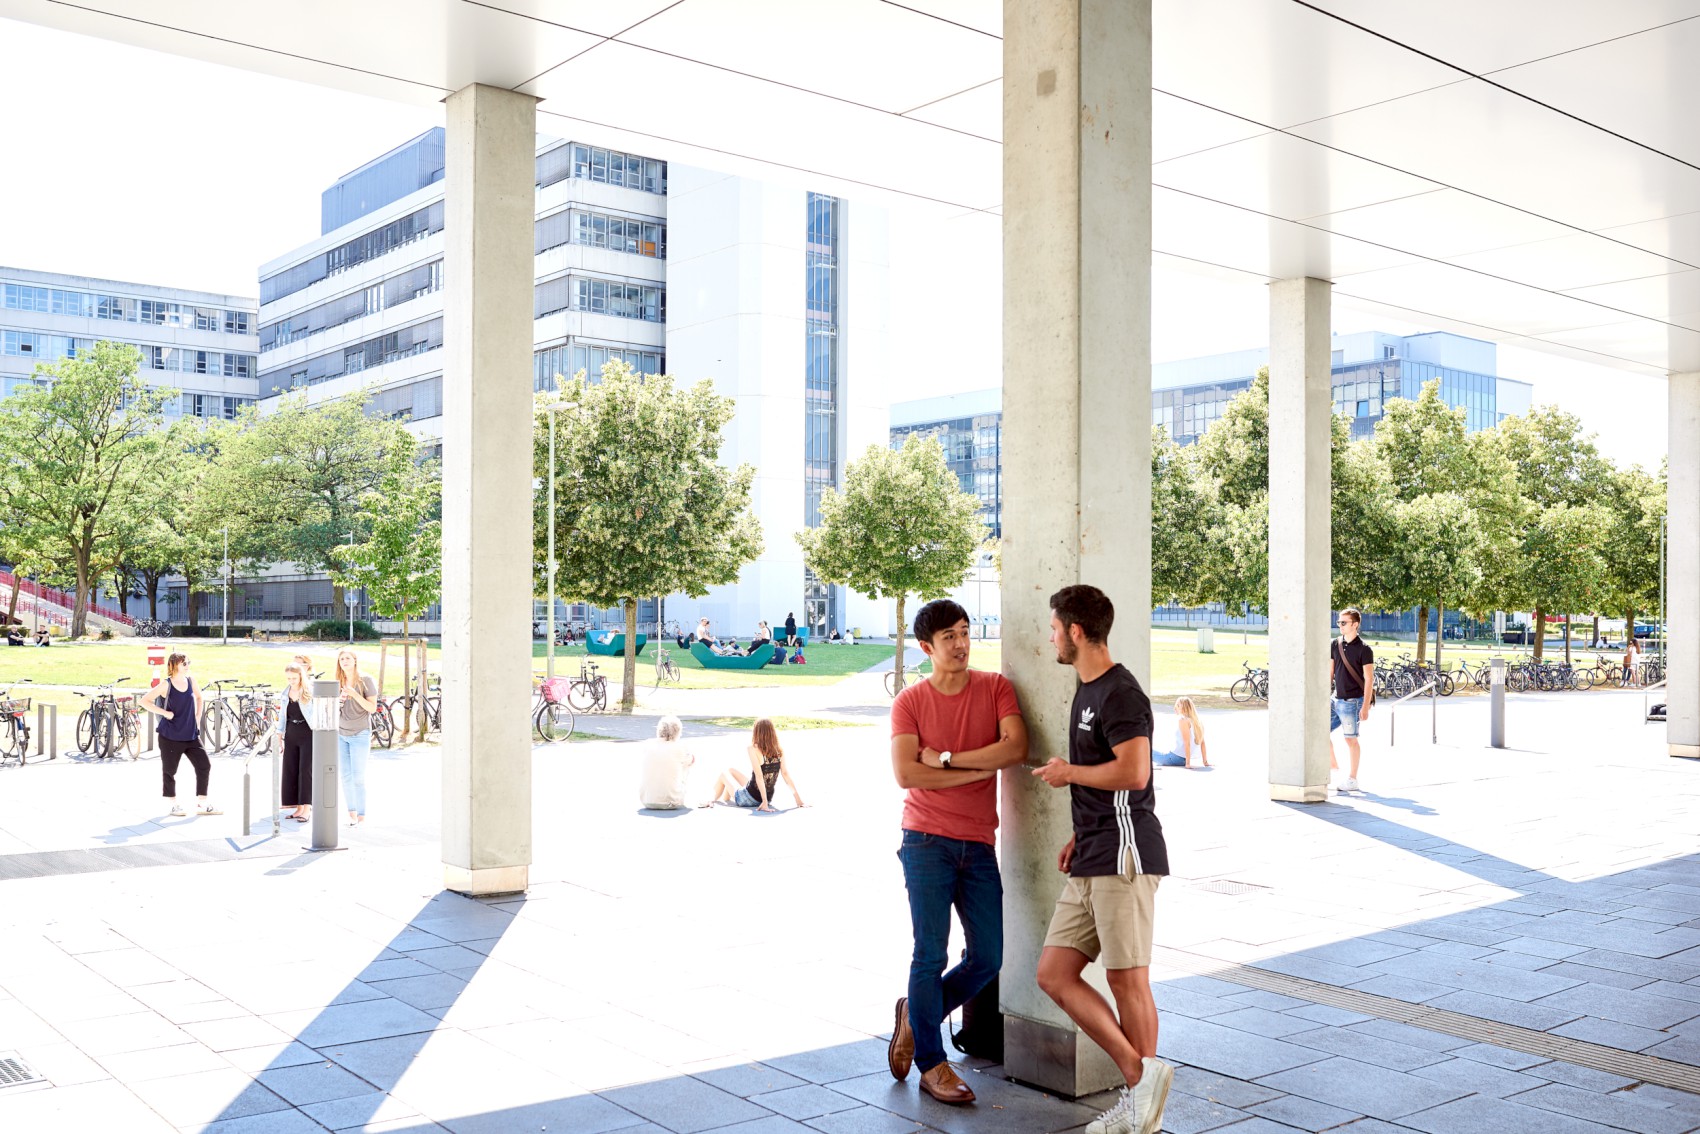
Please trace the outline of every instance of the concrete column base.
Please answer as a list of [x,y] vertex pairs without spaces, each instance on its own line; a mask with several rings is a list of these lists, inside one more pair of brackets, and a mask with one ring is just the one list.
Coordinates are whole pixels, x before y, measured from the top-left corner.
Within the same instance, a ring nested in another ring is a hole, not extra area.
[[1004,1017],[1005,1047],[1004,1073],[1019,1082],[1072,1099],[1125,1085],[1124,1077],[1108,1055],[1084,1034],[1072,1027],[1061,1027],[1007,1013]]
[[1668,753],[1671,757],[1690,758],[1700,759],[1700,745],[1669,744]]
[[524,865],[475,868],[444,864],[444,884],[446,889],[466,895],[476,897],[525,892],[528,888],[529,867]]
[[1269,797],[1272,801],[1300,803],[1318,803],[1327,801],[1327,785],[1300,786],[1272,783],[1269,786],[1270,793]]

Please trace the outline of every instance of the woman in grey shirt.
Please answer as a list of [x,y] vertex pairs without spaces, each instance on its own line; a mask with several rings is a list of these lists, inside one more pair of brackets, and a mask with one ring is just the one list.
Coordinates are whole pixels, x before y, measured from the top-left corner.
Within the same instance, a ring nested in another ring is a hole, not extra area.
[[350,826],[364,822],[365,804],[365,771],[371,743],[371,716],[377,706],[376,682],[360,673],[357,656],[352,649],[344,648],[337,654],[337,678],[339,685],[339,718],[338,741],[339,771],[347,804]]

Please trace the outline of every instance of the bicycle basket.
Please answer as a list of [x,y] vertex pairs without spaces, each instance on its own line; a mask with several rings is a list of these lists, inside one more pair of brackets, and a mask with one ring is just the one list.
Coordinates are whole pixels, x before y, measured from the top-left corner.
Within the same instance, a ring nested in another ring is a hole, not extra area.
[[21,715],[28,712],[31,707],[31,699],[27,697],[0,701],[0,715]]
[[556,677],[545,680],[542,684],[542,694],[545,701],[549,703],[565,703],[571,683],[568,679],[561,677]]

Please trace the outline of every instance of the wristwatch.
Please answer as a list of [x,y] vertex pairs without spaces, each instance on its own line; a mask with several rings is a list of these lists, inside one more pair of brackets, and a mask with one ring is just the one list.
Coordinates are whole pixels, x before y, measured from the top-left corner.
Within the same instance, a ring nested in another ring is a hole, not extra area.
[[940,753],[940,763],[942,768],[950,768],[953,753],[949,751],[944,751]]

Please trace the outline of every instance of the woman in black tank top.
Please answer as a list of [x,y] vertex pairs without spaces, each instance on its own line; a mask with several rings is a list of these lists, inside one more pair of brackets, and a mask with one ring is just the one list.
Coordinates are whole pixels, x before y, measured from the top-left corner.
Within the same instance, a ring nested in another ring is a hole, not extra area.
[[704,807],[721,802],[766,812],[775,811],[772,805],[778,780],[782,777],[799,807],[806,806],[796,788],[784,759],[784,755],[771,719],[763,718],[755,722],[748,750],[749,764],[745,769],[734,767],[725,769],[716,785],[714,794]]

